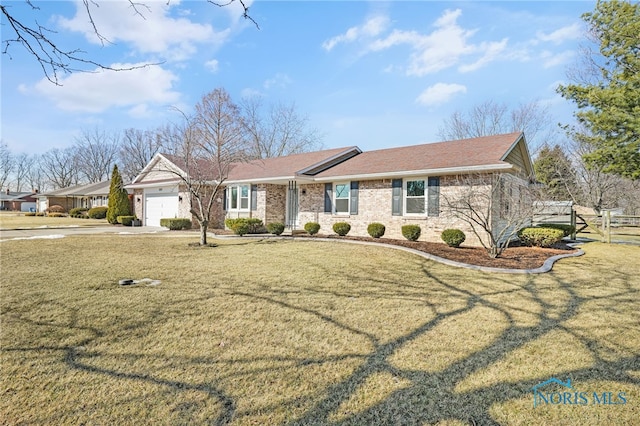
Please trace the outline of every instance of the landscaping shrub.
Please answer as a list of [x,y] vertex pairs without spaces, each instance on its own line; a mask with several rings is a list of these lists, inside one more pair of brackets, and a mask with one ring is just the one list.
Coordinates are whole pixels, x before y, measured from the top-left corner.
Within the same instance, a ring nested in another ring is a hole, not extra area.
[[383,236],[385,232],[386,229],[384,225],[380,223],[372,223],[367,226],[367,231],[370,236],[374,238],[379,238]]
[[283,223],[275,222],[267,224],[267,231],[272,234],[277,235],[281,235],[285,229],[285,225]]
[[66,211],[62,206],[58,205],[52,205],[45,211],[48,213],[66,213]]
[[261,219],[257,218],[238,218],[234,219],[225,219],[225,226],[233,231],[238,235],[264,233],[265,232],[265,228]]
[[114,224],[118,223],[116,218],[119,216],[131,215],[131,207],[127,191],[124,187],[123,181],[118,169],[117,165],[114,165],[111,177],[108,205],[108,209],[106,217],[109,223]]
[[121,216],[118,216],[116,221],[124,226],[132,226],[132,223],[135,218],[135,216],[129,215],[125,215]]
[[55,213],[50,213],[46,216],[51,217],[66,217],[66,214],[62,213],[58,213],[54,212]]
[[23,215],[28,217],[32,216],[36,216],[36,212],[27,212]]
[[571,235],[576,231],[576,227],[572,225],[568,224],[546,223],[542,224],[539,224],[535,227],[553,229],[559,229],[563,231],[563,237],[567,237]]
[[106,218],[107,211],[108,207],[93,207],[87,213],[89,218],[96,219],[102,219]]
[[45,213],[43,212],[38,212],[34,215],[42,217],[43,216],[45,216]]
[[311,235],[314,235],[318,233],[320,229],[320,224],[315,222],[309,222],[304,225],[304,227],[305,231]]
[[69,211],[69,215],[72,217],[77,218],[86,217],[87,211],[90,209],[83,207],[77,207],[79,208],[74,208],[70,210]]
[[349,223],[345,222],[336,222],[333,226],[333,231],[340,236],[346,236],[350,230],[351,229],[351,225]]
[[160,218],[160,225],[169,229],[172,230],[190,229],[192,225],[191,220],[186,218]]
[[465,241],[466,237],[463,231],[456,229],[446,229],[441,233],[441,238],[448,246],[457,248]]
[[405,225],[401,227],[402,234],[407,240],[412,241],[417,241],[419,238],[421,234],[421,229],[419,225],[409,224],[410,225]]
[[564,234],[562,230],[558,229],[546,228],[531,227],[522,229],[517,233],[522,243],[529,246],[544,247],[550,247],[562,240]]

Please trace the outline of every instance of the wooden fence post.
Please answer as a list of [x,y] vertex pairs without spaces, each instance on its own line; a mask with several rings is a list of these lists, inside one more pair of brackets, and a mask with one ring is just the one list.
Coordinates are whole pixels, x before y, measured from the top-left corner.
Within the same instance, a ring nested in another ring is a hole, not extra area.
[[571,235],[571,239],[574,240],[576,239],[577,227],[576,212],[572,207],[571,210],[571,216],[570,223],[572,227],[573,225],[573,232]]

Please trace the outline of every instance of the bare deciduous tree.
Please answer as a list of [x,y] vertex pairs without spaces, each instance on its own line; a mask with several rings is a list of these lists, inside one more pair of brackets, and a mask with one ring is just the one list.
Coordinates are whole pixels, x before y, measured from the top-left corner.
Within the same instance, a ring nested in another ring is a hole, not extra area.
[[548,109],[537,101],[522,104],[511,109],[504,103],[500,103],[490,100],[474,106],[466,111],[456,111],[449,118],[445,119],[443,125],[439,128],[438,135],[444,140],[453,140],[471,138],[514,132],[524,132],[531,145],[536,147],[549,140],[555,131],[554,125]]
[[[21,192],[25,184],[28,183],[28,178],[35,163],[35,157],[29,155],[25,153],[20,154],[15,156],[15,165],[14,169],[12,182],[14,187],[16,191]],[[29,190],[34,189],[34,187],[30,187]]]
[[[93,59],[80,49],[72,47],[63,47],[61,38],[56,36],[57,32],[40,24],[37,18],[29,21],[19,18],[12,11],[13,4],[0,4],[0,11],[6,21],[6,27],[2,32],[2,54],[10,55],[10,48],[14,45],[21,46],[36,60],[46,78],[56,85],[60,84],[60,74],[88,71],[88,67],[114,71],[125,71],[147,67],[154,64],[150,63],[139,66],[127,67],[113,67]],[[110,43],[108,39],[102,35],[93,18],[94,9],[99,7],[100,3],[98,0],[82,0],[84,11],[94,33],[103,45]],[[221,7],[227,6],[237,1],[243,9],[243,16],[258,26],[256,22],[247,14],[249,9],[243,0],[229,0],[221,2],[206,0],[211,4]],[[143,2],[128,0],[131,10],[143,20],[145,15],[148,11],[148,6]],[[32,14],[36,14],[40,9],[30,0],[25,0],[25,4],[31,9]],[[168,5],[171,0],[167,0]]]
[[262,97],[255,96],[243,99],[241,105],[243,116],[243,122],[247,135],[249,147],[249,156],[256,158],[267,158],[283,156],[311,151],[321,148],[321,138],[317,130],[308,127],[308,118],[299,115],[294,104],[286,104],[282,103],[271,105],[266,112]]
[[534,213],[534,202],[535,196],[533,187],[528,185],[528,181],[505,173],[495,173],[493,174],[475,174],[458,176],[454,185],[459,187],[457,191],[448,194],[444,193],[442,197],[447,208],[455,216],[469,225],[476,236],[491,258],[498,257],[504,251],[520,229],[529,224]]
[[10,176],[13,170],[14,166],[14,157],[6,143],[0,141],[0,190],[4,190]]
[[131,128],[124,131],[120,144],[118,155],[118,164],[120,164],[120,171],[124,179],[130,181],[136,177],[162,147],[161,143],[162,139],[160,130],[156,131],[144,131]]
[[63,150],[55,148],[43,154],[40,160],[40,165],[43,172],[54,189],[63,188],[78,184],[79,178],[77,170],[75,150],[70,147]]
[[81,180],[91,183],[95,183],[109,179],[110,173],[115,161],[119,148],[119,137],[116,133],[110,134],[96,128],[90,131],[84,130],[80,136],[76,138],[73,148],[76,158],[76,162]]
[[244,161],[246,157],[245,137],[239,110],[225,90],[219,88],[205,95],[196,106],[196,113],[192,118],[183,114],[183,124],[177,128],[172,130],[168,137],[180,136],[180,140],[175,143],[177,154],[170,159],[183,170],[179,171],[170,169],[166,170],[177,176],[190,194],[190,212],[196,219],[200,227],[200,245],[207,245],[207,228],[212,219],[212,208],[218,197],[222,186],[228,177],[233,163]]

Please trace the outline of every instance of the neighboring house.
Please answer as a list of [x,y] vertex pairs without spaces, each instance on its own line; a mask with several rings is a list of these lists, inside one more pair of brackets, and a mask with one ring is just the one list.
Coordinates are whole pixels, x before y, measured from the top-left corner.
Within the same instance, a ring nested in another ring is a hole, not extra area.
[[[412,223],[419,224],[423,230],[421,240],[440,241],[440,234],[445,228],[456,227],[467,233],[467,241],[473,243],[474,237],[466,224],[455,217],[444,207],[443,198],[459,191],[457,176],[469,174],[507,173],[518,185],[528,185],[527,178],[532,175],[532,165],[524,136],[521,132],[502,135],[386,149],[364,152],[355,146],[293,155],[234,164],[223,184],[225,189],[213,207],[219,211],[216,226],[222,226],[222,218],[251,217],[260,218],[264,223],[282,222],[291,229],[300,228],[310,221],[321,223],[321,232],[331,233],[332,225],[339,221],[350,222],[352,229],[349,235],[366,236],[368,223],[379,222],[386,226],[385,237],[402,238],[401,225]],[[160,217],[189,217],[189,197],[185,187],[171,170],[186,173],[184,165],[174,157],[158,154],[128,187],[134,190],[134,202],[136,214],[143,219],[144,225],[159,225]]]
[[60,189],[37,195],[37,212],[45,212],[50,206],[57,205],[61,205],[67,212],[71,209],[80,207],[89,208],[101,206],[108,206],[108,199],[110,187],[110,179],[96,183],[81,185]]
[[0,193],[0,210],[6,210],[28,212],[36,208],[36,200],[37,190],[30,192],[11,192],[8,187],[4,192]]

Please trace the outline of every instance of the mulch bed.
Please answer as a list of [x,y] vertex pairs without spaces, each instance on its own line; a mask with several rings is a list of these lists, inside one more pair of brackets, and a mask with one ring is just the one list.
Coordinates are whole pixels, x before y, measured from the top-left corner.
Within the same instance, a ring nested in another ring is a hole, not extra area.
[[341,239],[376,242],[397,245],[422,251],[443,258],[468,264],[499,268],[522,269],[532,269],[540,267],[550,257],[561,254],[569,254],[577,250],[563,243],[550,248],[542,248],[522,246],[514,243],[509,247],[497,258],[493,259],[489,257],[485,249],[480,247],[468,247],[452,248],[443,243],[438,243],[419,241],[397,240],[384,238],[376,239],[364,237],[340,237],[336,235],[321,235],[313,236],[300,234],[295,237]]
[[[511,245],[497,258],[493,259],[489,257],[486,250],[481,247],[468,247],[452,248],[443,243],[401,240],[385,238],[374,239],[369,237],[339,236],[334,234],[328,235],[309,235],[305,233],[298,233],[293,238],[317,238],[340,239],[359,241],[375,242],[402,246],[425,252],[442,258],[473,265],[509,269],[533,269],[541,267],[548,258],[561,254],[568,254],[578,250],[563,243],[559,244],[551,248],[542,248],[522,246],[517,243]],[[221,235],[234,235],[233,231],[217,229],[212,232]]]

